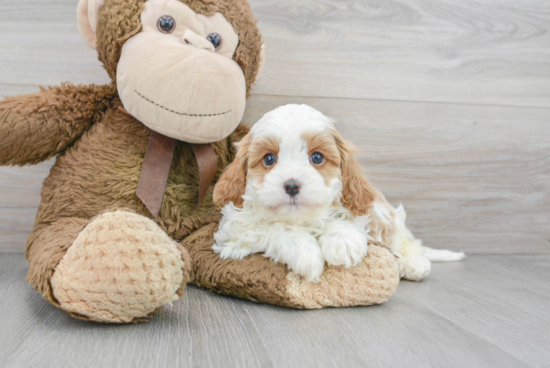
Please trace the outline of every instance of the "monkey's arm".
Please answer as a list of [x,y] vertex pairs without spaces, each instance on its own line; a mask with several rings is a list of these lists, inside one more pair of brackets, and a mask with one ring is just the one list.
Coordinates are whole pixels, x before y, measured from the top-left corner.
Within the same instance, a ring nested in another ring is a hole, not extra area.
[[24,165],[35,164],[48,159],[64,150],[83,134],[85,130],[100,118],[103,113],[109,106],[111,101],[116,94],[116,85],[110,85],[99,86],[95,85],[85,86],[66,83],[58,87],[42,88],[38,93],[6,98],[0,102],[0,165]]

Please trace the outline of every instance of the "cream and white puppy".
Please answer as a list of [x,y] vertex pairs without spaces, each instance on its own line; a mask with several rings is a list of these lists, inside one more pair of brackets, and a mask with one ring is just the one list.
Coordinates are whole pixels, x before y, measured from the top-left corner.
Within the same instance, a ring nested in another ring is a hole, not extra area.
[[215,238],[214,250],[223,258],[241,259],[253,253],[262,253],[276,262],[283,263],[309,281],[318,282],[326,265],[353,267],[367,255],[369,241],[388,247],[399,259],[402,277],[411,280],[421,280],[429,274],[431,267],[430,260],[422,254],[428,250],[437,260],[457,260],[463,258],[463,253],[425,249],[405,226],[405,213],[402,207],[395,209],[387,202],[384,196],[371,185],[354,156],[355,148],[338,133],[331,120],[318,111],[306,105],[286,105],[267,113],[239,143],[236,159],[224,172],[214,190],[214,201],[222,211],[223,218]]

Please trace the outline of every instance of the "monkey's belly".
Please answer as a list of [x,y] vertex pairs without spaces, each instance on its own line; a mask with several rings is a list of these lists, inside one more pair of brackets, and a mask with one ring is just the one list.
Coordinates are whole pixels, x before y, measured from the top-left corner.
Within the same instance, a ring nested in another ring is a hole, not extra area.
[[[89,219],[107,211],[123,209],[151,218],[150,214],[136,194],[137,186],[148,141],[150,131],[132,118],[123,118],[117,113],[114,119],[108,119],[94,125],[75,145],[59,156],[43,186],[41,203],[37,217],[37,223],[54,222],[60,218],[71,217]],[[198,172],[191,151],[181,142],[177,148],[157,223],[174,239],[181,239],[204,224],[219,220],[219,215],[212,202],[212,187],[209,191],[202,207],[197,209],[198,191]],[[105,118],[113,116],[109,112]]]

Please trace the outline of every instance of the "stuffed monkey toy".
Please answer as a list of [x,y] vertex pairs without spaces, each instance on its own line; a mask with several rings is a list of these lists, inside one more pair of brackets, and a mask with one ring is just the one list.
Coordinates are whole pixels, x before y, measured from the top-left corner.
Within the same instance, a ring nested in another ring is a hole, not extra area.
[[43,185],[41,202],[25,254],[28,261],[28,281],[50,303],[77,318],[108,323],[126,323],[146,320],[164,305],[179,298],[188,283],[223,294],[295,308],[315,308],[383,303],[393,294],[399,279],[399,269],[392,254],[384,248],[371,246],[364,262],[354,269],[328,268],[319,284],[311,284],[258,254],[241,261],[222,260],[211,250],[220,215],[212,201],[212,185],[235,156],[235,145],[249,130],[241,122],[247,97],[263,63],[263,43],[247,0],[81,0],[77,10],[80,35],[97,53],[113,82],[108,85],[74,85],[67,83],[32,94],[0,100],[0,165],[32,165],[56,156],[56,161]]

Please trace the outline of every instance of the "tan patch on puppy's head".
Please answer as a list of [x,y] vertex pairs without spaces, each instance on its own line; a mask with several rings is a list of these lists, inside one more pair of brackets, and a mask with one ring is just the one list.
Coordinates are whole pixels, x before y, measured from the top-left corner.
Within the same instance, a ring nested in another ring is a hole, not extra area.
[[322,133],[304,133],[302,136],[306,143],[308,148],[308,154],[310,158],[312,154],[317,152],[323,155],[324,159],[321,164],[316,164],[310,161],[310,163],[323,177],[327,186],[336,178],[338,178],[341,174],[341,159],[337,144],[332,131],[326,131]]
[[214,189],[214,202],[219,210],[231,201],[238,207],[242,208],[243,202],[242,196],[246,190],[246,183],[248,176],[256,179],[258,184],[262,184],[264,176],[277,165],[275,164],[268,168],[263,162],[266,155],[271,153],[277,157],[279,153],[279,140],[269,137],[252,139],[252,134],[248,133],[237,145],[238,149],[235,160],[228,166],[220,178]]
[[257,180],[257,184],[259,185],[263,184],[264,176],[277,165],[277,162],[269,167],[264,164],[264,158],[269,154],[273,154],[277,159],[279,152],[279,141],[272,137],[262,137],[264,138],[255,139],[250,146],[248,154],[248,175]]
[[341,176],[342,184],[342,191],[341,200],[343,205],[356,215],[365,215],[369,210],[376,197],[377,193],[368,180],[364,172],[360,166],[354,155],[358,150],[354,147],[352,143],[344,139],[336,129],[330,129],[321,133],[306,133],[302,135],[307,144],[309,157],[316,152],[321,153],[324,158],[323,164],[315,164],[311,161],[311,165],[316,168],[325,180],[326,185],[336,178]]

